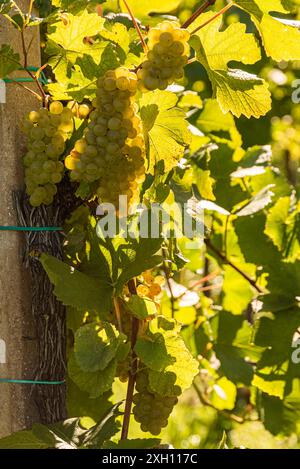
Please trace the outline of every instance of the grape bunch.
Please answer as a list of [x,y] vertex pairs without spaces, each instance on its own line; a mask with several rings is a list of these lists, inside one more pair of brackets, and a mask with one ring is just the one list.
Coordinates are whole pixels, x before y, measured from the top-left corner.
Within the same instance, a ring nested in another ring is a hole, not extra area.
[[51,102],[49,110],[43,107],[37,111],[32,111],[26,116],[22,125],[22,129],[27,137],[27,152],[24,157],[26,193],[30,196],[30,204],[35,207],[39,206],[43,204],[48,205],[52,203],[57,190],[56,185],[62,180],[64,172],[64,165],[59,159],[65,149],[65,142],[68,137],[68,133],[73,130],[73,117],[72,112],[68,109],[63,107],[62,102]]
[[155,301],[162,291],[162,286],[165,282],[164,276],[158,275],[156,277],[152,270],[148,270],[143,273],[140,278],[140,283],[137,287],[137,294],[142,297],[146,297],[151,299]]
[[133,412],[136,421],[141,424],[141,430],[145,432],[149,432],[154,435],[159,435],[162,429],[167,426],[169,417],[174,407],[178,402],[178,398],[175,396],[163,396],[151,390],[149,386],[149,382],[147,370],[138,371],[136,382],[136,393],[133,398],[134,405]]
[[148,37],[148,44],[149,50],[147,55],[147,59],[142,65],[137,74],[142,90],[153,90],[158,89],[163,90],[175,80],[183,77],[184,73],[184,67],[187,63],[190,52],[188,42],[190,35],[188,31],[181,28],[176,22],[164,21],[154,28],[150,29]]
[[97,96],[93,103],[95,109],[90,115],[88,125],[84,132],[83,138],[77,141],[74,148],[65,161],[66,167],[71,170],[71,179],[78,182],[97,183],[96,193],[100,202],[109,202],[118,207],[119,195],[127,195],[128,205],[138,200],[139,192],[139,186],[145,179],[145,146],[142,128],[141,120],[137,113],[138,109],[135,100],[138,85],[136,75],[122,66],[114,70],[108,71],[104,76],[99,78],[97,82]]

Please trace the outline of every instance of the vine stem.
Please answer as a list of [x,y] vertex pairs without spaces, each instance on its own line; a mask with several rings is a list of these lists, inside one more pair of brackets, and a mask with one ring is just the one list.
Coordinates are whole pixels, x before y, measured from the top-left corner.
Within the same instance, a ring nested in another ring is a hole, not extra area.
[[44,106],[46,104],[47,100],[47,96],[42,86],[39,81],[38,77],[31,72],[31,71],[27,69],[28,65],[28,51],[26,47],[24,32],[24,28],[20,31],[21,33],[21,39],[22,47],[24,58],[24,68],[28,74],[35,82],[40,92]]
[[182,28],[186,28],[196,20],[207,8],[214,5],[216,1],[217,0],[207,0],[204,4],[199,7],[191,16],[188,20],[185,21],[181,27]]
[[168,259],[167,258],[167,254],[166,249],[167,248],[163,247],[162,251],[164,259],[162,267],[165,275],[166,281],[170,296],[171,308],[171,314],[172,318],[174,318],[176,310],[175,306],[177,299],[178,298],[175,298],[170,280],[170,270],[167,264]]
[[[138,366],[138,359],[134,351],[134,348],[137,340],[139,327],[139,320],[133,316],[132,320],[131,343],[131,351],[132,355],[131,360],[131,368],[129,373],[129,377],[126,396],[124,416],[122,429],[121,434],[121,440],[127,440],[128,436],[131,414],[136,377]],[[128,286],[129,290],[132,295],[137,295],[135,280],[133,279],[128,282]]]
[[10,77],[10,79],[13,83],[29,92],[33,95],[40,101],[42,101],[42,99],[39,94],[29,88],[16,80],[14,78]]
[[123,1],[128,12],[141,41],[144,52],[146,52],[148,49],[142,34],[138,24],[132,11],[128,3],[127,4],[127,0],[123,0]]
[[223,14],[233,6],[233,2],[231,2],[223,8],[208,20],[202,24],[197,27],[196,29],[191,32],[191,35],[195,34],[197,32],[201,29],[209,24],[219,17],[219,16]]
[[115,312],[118,325],[119,331],[122,332],[122,329],[121,314],[119,301],[117,297],[114,297],[113,300]]
[[262,288],[247,274],[234,264],[227,258],[225,254],[224,254],[220,251],[213,245],[209,239],[207,239],[204,241],[208,249],[209,249],[219,257],[224,264],[228,264],[230,266],[246,280],[255,288],[258,293],[263,294],[264,292]]

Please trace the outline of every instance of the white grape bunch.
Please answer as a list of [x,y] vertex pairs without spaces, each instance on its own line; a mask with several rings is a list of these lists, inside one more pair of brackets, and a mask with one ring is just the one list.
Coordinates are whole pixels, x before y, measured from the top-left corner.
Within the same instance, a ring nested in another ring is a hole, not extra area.
[[191,34],[186,30],[181,28],[177,22],[165,21],[150,30],[148,36],[148,46],[149,50],[147,55],[147,59],[141,66],[137,73],[141,90],[153,90],[157,89],[164,90],[170,84],[176,80],[182,78],[184,74],[184,66],[187,64],[190,52],[190,48],[188,42]]
[[136,389],[137,393],[133,396],[133,404],[134,402],[133,412],[135,420],[140,424],[142,431],[151,433],[154,435],[159,435],[162,429],[167,426],[169,417],[174,407],[178,401],[178,396],[163,396],[151,390],[149,386],[149,382],[148,373],[146,369],[137,372],[136,383]]
[[63,107],[61,102],[56,101],[51,103],[49,109],[42,108],[37,111],[31,111],[25,118],[22,125],[22,129],[27,138],[27,153],[24,155],[23,162],[25,169],[25,177],[26,191],[29,196],[30,204],[35,207],[39,206],[43,204],[48,205],[52,203],[57,190],[57,184],[62,180],[64,172],[64,165],[60,158],[65,149],[65,142],[68,137],[69,132],[73,131],[73,116],[71,110]]
[[145,146],[141,120],[138,114],[138,108],[134,98],[138,87],[136,74],[123,67],[119,67],[115,70],[108,71],[104,76],[99,78],[97,82],[97,96],[93,102],[95,109],[90,115],[88,124],[81,139],[76,142],[74,148],[65,160],[65,165],[71,172],[71,180],[80,182],[82,181],[90,183],[97,182],[96,194],[100,202],[110,202],[118,209],[119,195],[127,195],[128,205],[138,200],[139,192],[139,186],[145,179]]

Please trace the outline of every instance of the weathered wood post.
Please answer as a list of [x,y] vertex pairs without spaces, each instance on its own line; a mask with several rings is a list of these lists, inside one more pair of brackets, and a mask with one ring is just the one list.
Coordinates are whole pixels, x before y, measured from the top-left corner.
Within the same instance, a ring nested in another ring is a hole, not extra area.
[[[0,378],[20,378],[28,379],[33,378],[38,365],[35,329],[31,312],[31,299],[29,274],[22,265],[22,234],[10,231],[0,231]],[[6,103],[0,105],[0,225],[17,225],[17,219],[13,204],[12,192],[23,187],[23,180],[21,158],[24,148],[23,139],[19,127],[21,119],[25,113],[39,106],[38,100],[30,93],[15,84],[6,84]],[[32,397],[31,386],[25,385],[0,383],[0,437],[29,426],[38,419],[38,414]],[[23,57],[20,33],[10,25],[8,21],[0,17],[0,44],[8,44]],[[35,27],[25,34],[26,43],[32,42],[28,56],[28,65],[40,67],[40,55],[39,28]],[[18,5],[24,12],[28,11],[30,0],[18,0]],[[24,76],[24,72],[17,72],[14,76]],[[36,84],[28,84],[32,89],[36,89]]]

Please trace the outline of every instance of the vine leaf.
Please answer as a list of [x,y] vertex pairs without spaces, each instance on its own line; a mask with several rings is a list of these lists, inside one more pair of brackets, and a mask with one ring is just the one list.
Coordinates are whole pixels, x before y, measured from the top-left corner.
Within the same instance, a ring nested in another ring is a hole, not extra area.
[[287,60],[300,60],[299,40],[300,41],[299,21],[284,19],[269,13],[272,11],[281,14],[286,14],[290,11],[286,7],[286,1],[283,6],[283,1],[277,0],[272,2],[264,0],[235,0],[235,4],[249,13],[261,36],[266,53],[276,61]]
[[15,53],[9,45],[5,44],[1,46],[0,51],[0,79],[7,77],[9,74],[16,70],[20,67],[20,58],[19,54]]
[[84,325],[78,329],[75,335],[74,353],[76,360],[82,371],[89,372],[94,372],[100,370],[104,370],[116,356],[119,347],[125,338],[125,336],[119,333],[114,326],[104,321],[101,325],[95,323]]
[[[143,3],[139,0],[128,0],[128,3],[137,18],[143,18],[147,17],[151,13],[165,13],[174,11],[178,6],[182,0],[164,0],[164,3],[160,0],[143,0]],[[127,10],[123,2],[120,2],[120,6],[122,11],[127,13]]]
[[178,160],[183,156],[185,148],[191,141],[191,134],[188,128],[188,123],[185,119],[186,116],[184,111],[176,106],[178,99],[175,94],[168,91],[153,91],[143,95],[140,101],[140,112],[143,123],[145,137],[148,149],[149,167],[149,172],[153,172],[155,165],[160,161],[164,161],[164,170],[167,172],[177,165]]
[[156,307],[155,302],[147,298],[142,298],[137,295],[132,295],[126,305],[133,315],[139,319],[145,319],[155,315],[157,311]]
[[242,217],[240,216],[245,216],[252,215],[260,211],[270,204],[272,200],[274,193],[269,189],[273,188],[273,184],[267,186],[257,193],[247,205],[237,212],[236,213],[237,216]]
[[272,295],[268,295],[266,304],[262,310],[268,312],[269,315],[260,319],[259,325],[255,339],[255,343],[260,346],[266,348],[257,364],[256,372],[252,384],[268,394],[282,399],[291,392],[293,378],[300,378],[299,365],[292,363],[292,354],[293,350],[292,345],[293,339],[300,323],[300,309],[297,305],[295,299],[290,299],[291,305],[294,300],[294,306],[288,306],[279,311],[275,312],[270,311],[270,305],[274,304],[275,310],[280,301],[280,296],[277,294],[272,302]]
[[[260,50],[254,35],[246,33],[246,26],[240,23],[232,24],[223,32],[219,31],[222,21],[221,17],[195,34],[191,39],[191,45],[195,50],[197,59],[205,68],[212,83],[214,95],[224,113],[230,111],[238,117],[244,115],[249,118],[253,116],[257,118],[266,114],[271,109],[271,98],[268,90],[268,86],[264,80],[255,75],[242,70],[232,69],[228,67],[228,63],[233,60],[245,64],[255,64],[261,57]],[[201,16],[201,23],[212,18],[213,14],[211,11]]]
[[114,380],[116,371],[117,361],[116,359],[111,360],[107,367],[103,370],[99,370],[95,372],[91,372],[83,371],[80,367],[76,360],[74,352],[70,357],[68,364],[68,369],[69,375],[72,380],[81,390],[87,392],[91,398],[97,398],[110,389]]
[[149,382],[152,390],[162,395],[174,396],[179,394],[184,390],[190,387],[195,376],[198,372],[198,362],[192,357],[183,340],[178,334],[180,327],[174,320],[169,320],[159,315],[156,319],[151,322],[150,331],[144,338],[139,338],[135,349],[138,356],[149,368]]
[[100,421],[86,431],[80,424],[81,418],[72,418],[47,426],[40,424],[34,424],[32,430],[28,430],[17,432],[0,440],[0,449],[45,449],[49,448],[62,449],[99,448],[103,446],[105,442],[115,435],[119,430],[119,424],[116,419],[120,414],[118,409],[119,404],[109,408]]
[[223,377],[216,381],[216,382],[213,386],[212,392],[210,396],[210,401],[214,407],[220,410],[225,410],[223,409],[231,410],[234,408],[237,394],[236,387],[234,384],[225,377]]
[[[75,16],[70,13],[64,18],[50,24],[48,29],[46,53],[49,57],[48,62],[51,66],[58,82],[71,89],[77,84],[78,92],[89,84],[84,79],[91,81],[99,71],[99,66],[102,60],[102,57],[109,46],[107,42],[103,41],[96,41],[91,43],[85,38],[95,36],[100,32],[104,25],[105,20],[96,14],[83,11],[80,15]],[[74,70],[77,75],[73,76]],[[76,64],[77,68],[73,69]]]
[[104,25],[105,20],[97,15],[96,13],[89,13],[85,10],[82,14],[75,16],[69,13],[63,19],[59,19],[57,22],[50,24],[49,28],[48,39],[61,47],[68,61],[74,64],[79,56],[80,58],[85,54],[89,54],[97,60],[99,45],[102,49],[102,44],[91,44],[84,39],[87,37],[92,37],[96,35],[100,32]]
[[290,209],[291,201],[289,196],[280,198],[270,210],[268,213],[266,222],[265,233],[272,240],[274,244],[287,260],[285,261],[293,262],[297,259],[300,259],[300,249],[299,240],[297,236],[300,227],[299,210],[296,210],[290,213]]
[[42,254],[40,260],[50,280],[54,286],[54,292],[58,299],[64,304],[68,306],[72,306],[80,310],[89,310],[99,313],[105,319],[110,310],[112,302],[112,294],[113,290],[108,278],[106,282],[80,272],[72,267],[50,255]]
[[235,122],[233,117],[230,113],[224,114],[221,109],[218,103],[215,99],[208,99],[205,103],[204,107],[199,116],[197,120],[197,127],[205,133],[215,133],[217,134],[222,131],[228,133],[228,141],[232,146],[240,151],[240,147],[242,146],[242,138],[236,127]]
[[109,30],[109,26],[106,22],[105,24],[105,28],[102,29],[100,33],[101,37],[108,41],[109,41],[117,45],[123,50],[126,55],[129,53],[130,39],[128,31],[125,25],[118,23],[113,24]]
[[121,292],[124,285],[133,278],[139,275],[146,270],[150,269],[160,264],[162,260],[162,256],[157,254],[157,253],[161,246],[162,242],[162,238],[141,238],[137,240],[132,239],[120,245],[117,251],[119,268],[120,273],[116,282],[115,287],[117,294]]

